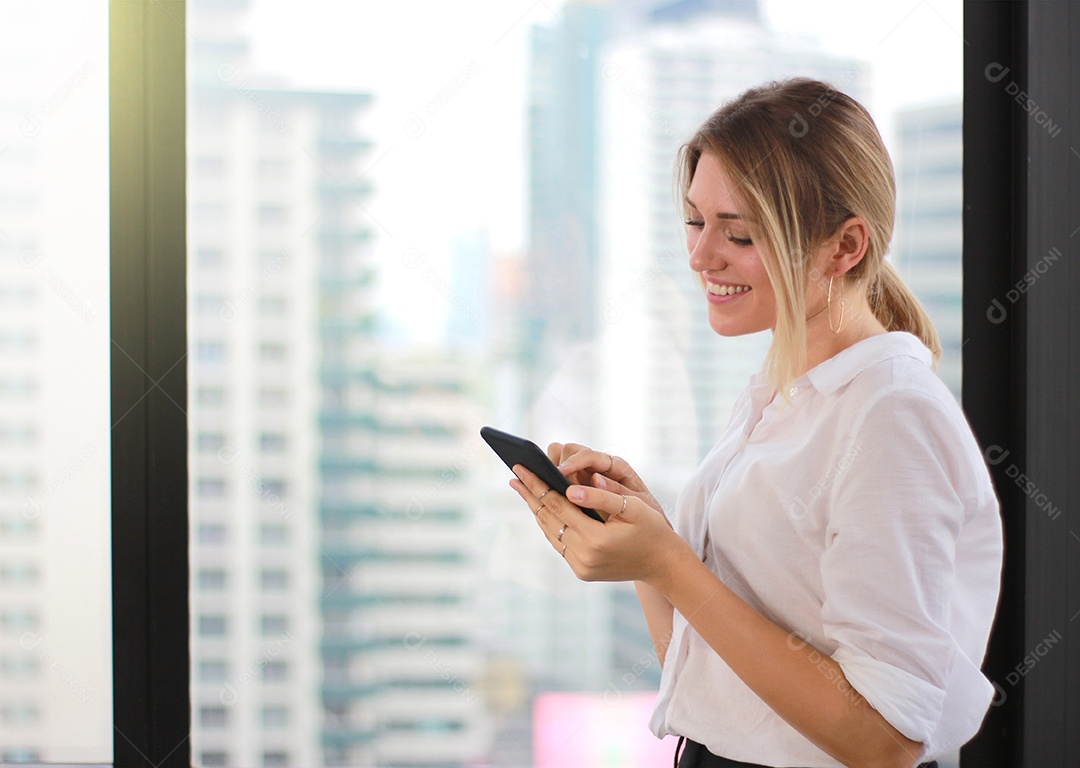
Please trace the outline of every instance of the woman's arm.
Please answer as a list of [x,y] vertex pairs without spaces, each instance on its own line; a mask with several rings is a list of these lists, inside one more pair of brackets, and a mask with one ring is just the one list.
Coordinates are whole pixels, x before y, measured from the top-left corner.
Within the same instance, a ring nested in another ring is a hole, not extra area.
[[[587,581],[638,580],[654,592],[648,593],[650,605],[662,598],[679,611],[718,655],[775,712],[817,746],[847,766],[909,767],[918,763],[923,745],[904,737],[850,686],[840,666],[825,654],[802,641],[758,613],[711,572],[661,514],[636,498],[630,499],[621,515],[622,496],[598,488],[576,485],[567,490],[569,501],[560,496],[547,496],[536,517],[552,547],[561,552],[578,577]],[[510,482],[532,509],[537,509],[537,497],[547,489],[544,483],[520,465],[514,468],[519,479]],[[612,514],[607,523],[601,523],[583,514],[576,504]]]
[[667,649],[671,639],[673,624],[673,607],[670,601],[662,593],[652,586],[642,581],[636,581],[635,586],[645,617],[655,651],[661,667],[664,665]]
[[849,685],[840,666],[833,659],[780,628],[743,601],[700,561],[684,543],[685,552],[669,560],[674,564],[646,581],[691,623],[700,636],[718,653],[731,668],[776,713],[826,753],[849,766],[913,766],[918,762],[923,745],[900,734]]

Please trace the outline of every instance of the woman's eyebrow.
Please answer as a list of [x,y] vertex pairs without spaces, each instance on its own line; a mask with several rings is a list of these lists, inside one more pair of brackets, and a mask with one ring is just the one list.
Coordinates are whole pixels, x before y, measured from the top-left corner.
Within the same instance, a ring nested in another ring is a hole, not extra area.
[[[720,212],[715,214],[716,218],[724,220],[742,220],[743,217],[740,214],[728,212]],[[688,196],[684,196],[684,203],[695,210],[699,210],[698,208]]]

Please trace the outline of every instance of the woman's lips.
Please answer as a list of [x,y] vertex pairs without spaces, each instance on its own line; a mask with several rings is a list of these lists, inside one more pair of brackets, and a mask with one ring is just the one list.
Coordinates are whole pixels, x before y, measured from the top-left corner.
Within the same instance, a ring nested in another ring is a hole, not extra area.
[[719,284],[709,282],[706,286],[706,294],[709,302],[715,304],[728,303],[753,290],[748,286],[732,284]]

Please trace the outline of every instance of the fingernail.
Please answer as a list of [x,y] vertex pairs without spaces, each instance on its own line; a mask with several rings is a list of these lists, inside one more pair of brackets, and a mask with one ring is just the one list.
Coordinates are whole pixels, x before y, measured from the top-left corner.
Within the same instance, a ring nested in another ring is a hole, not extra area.
[[569,489],[568,488],[567,495],[568,498],[574,501],[580,501],[585,498],[585,494],[584,490],[576,486]]
[[599,474],[594,474],[594,482],[597,487],[602,488],[608,488],[608,480],[604,476]]

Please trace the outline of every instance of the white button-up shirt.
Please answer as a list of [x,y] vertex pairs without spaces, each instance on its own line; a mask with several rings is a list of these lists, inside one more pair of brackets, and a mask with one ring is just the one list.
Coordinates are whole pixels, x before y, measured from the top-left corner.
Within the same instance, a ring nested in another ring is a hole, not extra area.
[[[855,690],[903,735],[925,744],[923,761],[963,744],[977,732],[995,690],[980,671],[998,596],[1002,551],[998,505],[984,460],[959,405],[930,368],[929,350],[911,333],[893,332],[864,339],[793,381],[790,405],[773,398],[763,373],[755,374],[737,401],[729,427],[679,495],[673,525],[724,582],[764,616],[836,661]],[[840,766],[789,725],[744,684],[677,611],[651,726],[656,735],[681,734],[730,759],[776,766]]]

